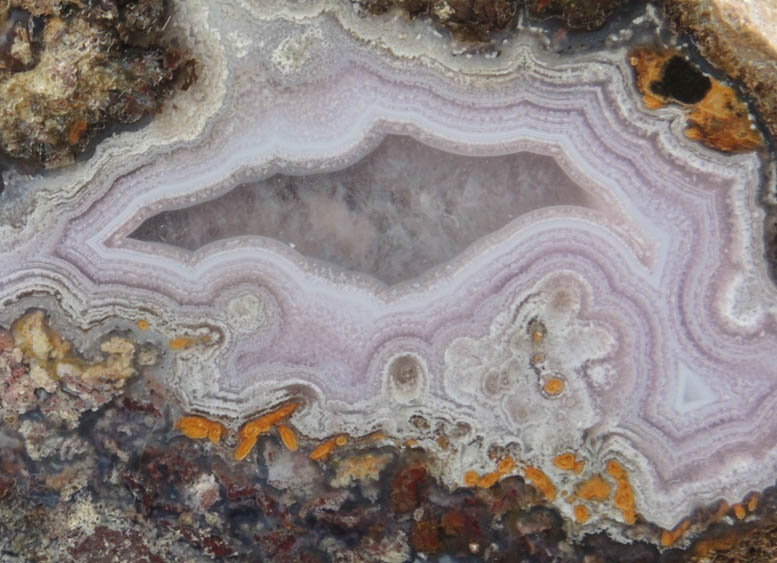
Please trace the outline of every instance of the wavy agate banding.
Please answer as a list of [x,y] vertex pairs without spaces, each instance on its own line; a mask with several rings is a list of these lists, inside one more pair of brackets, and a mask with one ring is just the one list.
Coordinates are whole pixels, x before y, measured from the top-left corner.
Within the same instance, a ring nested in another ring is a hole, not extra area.
[[[229,39],[230,88],[207,132],[196,143],[174,147],[95,190],[81,193],[51,228],[38,232],[21,256],[3,262],[1,294],[10,299],[32,288],[61,295],[64,308],[87,324],[111,316],[153,316],[157,328],[168,335],[195,326],[220,336],[215,346],[176,353],[160,377],[187,409],[242,418],[295,394],[310,399],[295,423],[307,436],[322,437],[343,431],[359,434],[381,427],[398,436],[409,433],[412,414],[468,423],[473,429],[445,470],[448,483],[459,483],[464,470],[483,462],[488,444],[519,443],[522,461],[544,468],[555,479],[551,456],[572,448],[589,455],[595,472],[612,456],[630,468],[640,514],[668,528],[698,504],[723,497],[733,501],[772,483],[775,477],[761,469],[777,459],[776,368],[775,364],[777,296],[763,265],[762,212],[754,202],[762,171],[756,155],[722,156],[682,141],[682,116],[670,108],[649,114],[639,106],[623,50],[566,60],[543,55],[529,38],[505,46],[499,59],[464,60],[458,74],[445,67],[458,61],[404,57],[353,39],[325,15],[293,22],[280,18],[250,24],[262,44]],[[389,286],[372,277],[307,258],[280,241],[249,236],[217,241],[193,251],[131,239],[131,234],[154,215],[220,197],[241,184],[280,174],[327,173],[356,164],[389,134],[408,135],[437,150],[473,157],[533,153],[551,157],[598,206],[549,206],[524,214],[417,278]],[[541,368],[530,367],[536,348],[527,326],[538,318],[547,328]],[[213,13],[210,25],[239,31],[247,25],[243,14]],[[537,378],[549,374],[563,378],[566,388],[557,398],[544,393]],[[302,50],[289,53],[289,35],[304,38]]]

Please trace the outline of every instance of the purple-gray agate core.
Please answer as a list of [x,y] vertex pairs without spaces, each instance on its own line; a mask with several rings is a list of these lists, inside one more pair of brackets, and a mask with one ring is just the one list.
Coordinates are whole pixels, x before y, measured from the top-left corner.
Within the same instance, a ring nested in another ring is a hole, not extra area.
[[[209,2],[192,0],[173,17],[203,64],[202,79],[147,128],[106,139],[89,162],[33,180],[8,178],[7,187],[32,183],[0,228],[0,298],[10,306],[2,320],[44,295],[55,296],[64,313],[85,330],[94,325],[138,332],[137,320],[148,321],[160,345],[185,335],[199,344],[166,353],[155,377],[188,411],[240,421],[292,398],[304,402],[293,422],[300,432],[312,438],[383,431],[400,439],[419,434],[413,416],[461,426],[452,448],[441,448],[431,430],[420,442],[439,457],[441,475],[449,487],[461,486],[466,470],[492,471],[488,448],[502,447],[524,466],[539,468],[561,490],[571,490],[576,479],[601,473],[614,458],[628,471],[638,512],[651,522],[669,529],[698,505],[725,499],[731,503],[774,483],[777,451],[777,294],[764,262],[763,212],[756,199],[769,170],[757,154],[723,155],[686,140],[684,115],[675,108],[647,111],[634,87],[625,47],[562,57],[546,52],[540,39],[524,32],[499,45],[499,56],[457,54],[424,22],[364,19],[337,3]],[[603,504],[580,531],[598,531],[625,517],[613,504]],[[554,466],[554,456],[572,450],[588,461],[580,478]],[[558,496],[557,508],[572,517],[572,505]]]

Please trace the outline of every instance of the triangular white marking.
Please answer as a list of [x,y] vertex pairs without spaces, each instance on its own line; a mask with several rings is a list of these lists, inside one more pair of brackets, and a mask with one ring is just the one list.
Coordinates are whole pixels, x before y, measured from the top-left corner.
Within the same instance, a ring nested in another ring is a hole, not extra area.
[[683,363],[679,361],[677,373],[678,382],[676,398],[674,404],[677,411],[681,413],[685,413],[705,406],[713,402],[717,399],[717,395],[701,377],[692,371]]

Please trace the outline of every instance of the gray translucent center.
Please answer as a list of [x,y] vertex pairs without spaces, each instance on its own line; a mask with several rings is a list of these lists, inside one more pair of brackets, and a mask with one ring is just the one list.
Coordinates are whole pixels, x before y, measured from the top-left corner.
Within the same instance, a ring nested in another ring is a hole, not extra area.
[[218,198],[186,208],[163,212],[147,220],[130,236],[135,239],[165,243],[193,251],[217,240],[246,235],[269,237],[288,244],[303,255],[374,276],[388,284],[405,281],[451,259],[481,237],[499,229],[518,216],[540,208],[560,205],[593,206],[592,198],[564,173],[553,158],[528,152],[486,157],[456,155],[426,146],[409,137],[389,136],[372,152],[351,166],[337,171],[301,176],[279,175],[237,187]]

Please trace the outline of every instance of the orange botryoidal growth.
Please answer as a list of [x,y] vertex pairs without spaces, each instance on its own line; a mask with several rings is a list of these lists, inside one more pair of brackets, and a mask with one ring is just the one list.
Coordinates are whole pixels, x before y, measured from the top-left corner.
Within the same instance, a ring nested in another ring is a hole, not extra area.
[[636,520],[636,513],[634,493],[629,480],[627,471],[623,467],[618,461],[613,459],[608,462],[607,468],[607,472],[616,480],[617,486],[614,499],[614,504],[621,512],[626,523],[630,525],[634,524]]
[[690,526],[690,522],[688,520],[684,520],[672,530],[663,530],[661,536],[661,543],[663,547],[668,547],[676,543],[679,538],[685,533]]
[[[292,402],[246,423],[240,430],[240,442],[235,452],[235,459],[239,461],[243,459],[251,452],[257,441],[260,434],[268,432],[273,426],[289,417],[300,405],[300,403]],[[297,447],[297,437],[289,427],[284,425],[285,430],[279,430],[283,442],[290,450],[294,451]],[[294,446],[293,450],[290,444]]]
[[326,441],[313,450],[309,457],[312,460],[320,460],[322,461],[329,457],[334,450],[338,447],[344,446],[348,441],[348,435],[342,434]]
[[215,421],[211,421],[203,417],[197,416],[185,416],[180,419],[176,425],[187,437],[194,439],[200,439],[207,438],[213,443],[217,445],[226,429],[221,423]]
[[525,470],[525,475],[528,480],[544,494],[547,499],[552,501],[555,500],[556,494],[556,487],[547,475],[542,470],[528,465]]
[[611,491],[611,485],[598,474],[596,474],[578,486],[576,491],[576,495],[584,500],[603,501],[609,498]]
[[565,384],[563,379],[556,377],[552,377],[548,379],[544,385],[544,389],[547,394],[554,396],[560,394],[564,390]]
[[577,523],[582,524],[588,521],[590,517],[590,513],[588,509],[585,505],[579,504],[574,507],[574,513]]
[[293,452],[298,449],[298,441],[295,432],[288,426],[284,424],[279,424],[277,428],[280,436],[281,440],[288,450]]
[[585,459],[578,459],[574,453],[570,452],[566,452],[556,456],[553,461],[554,465],[560,469],[568,471],[573,471],[577,474],[581,473],[585,465]]

